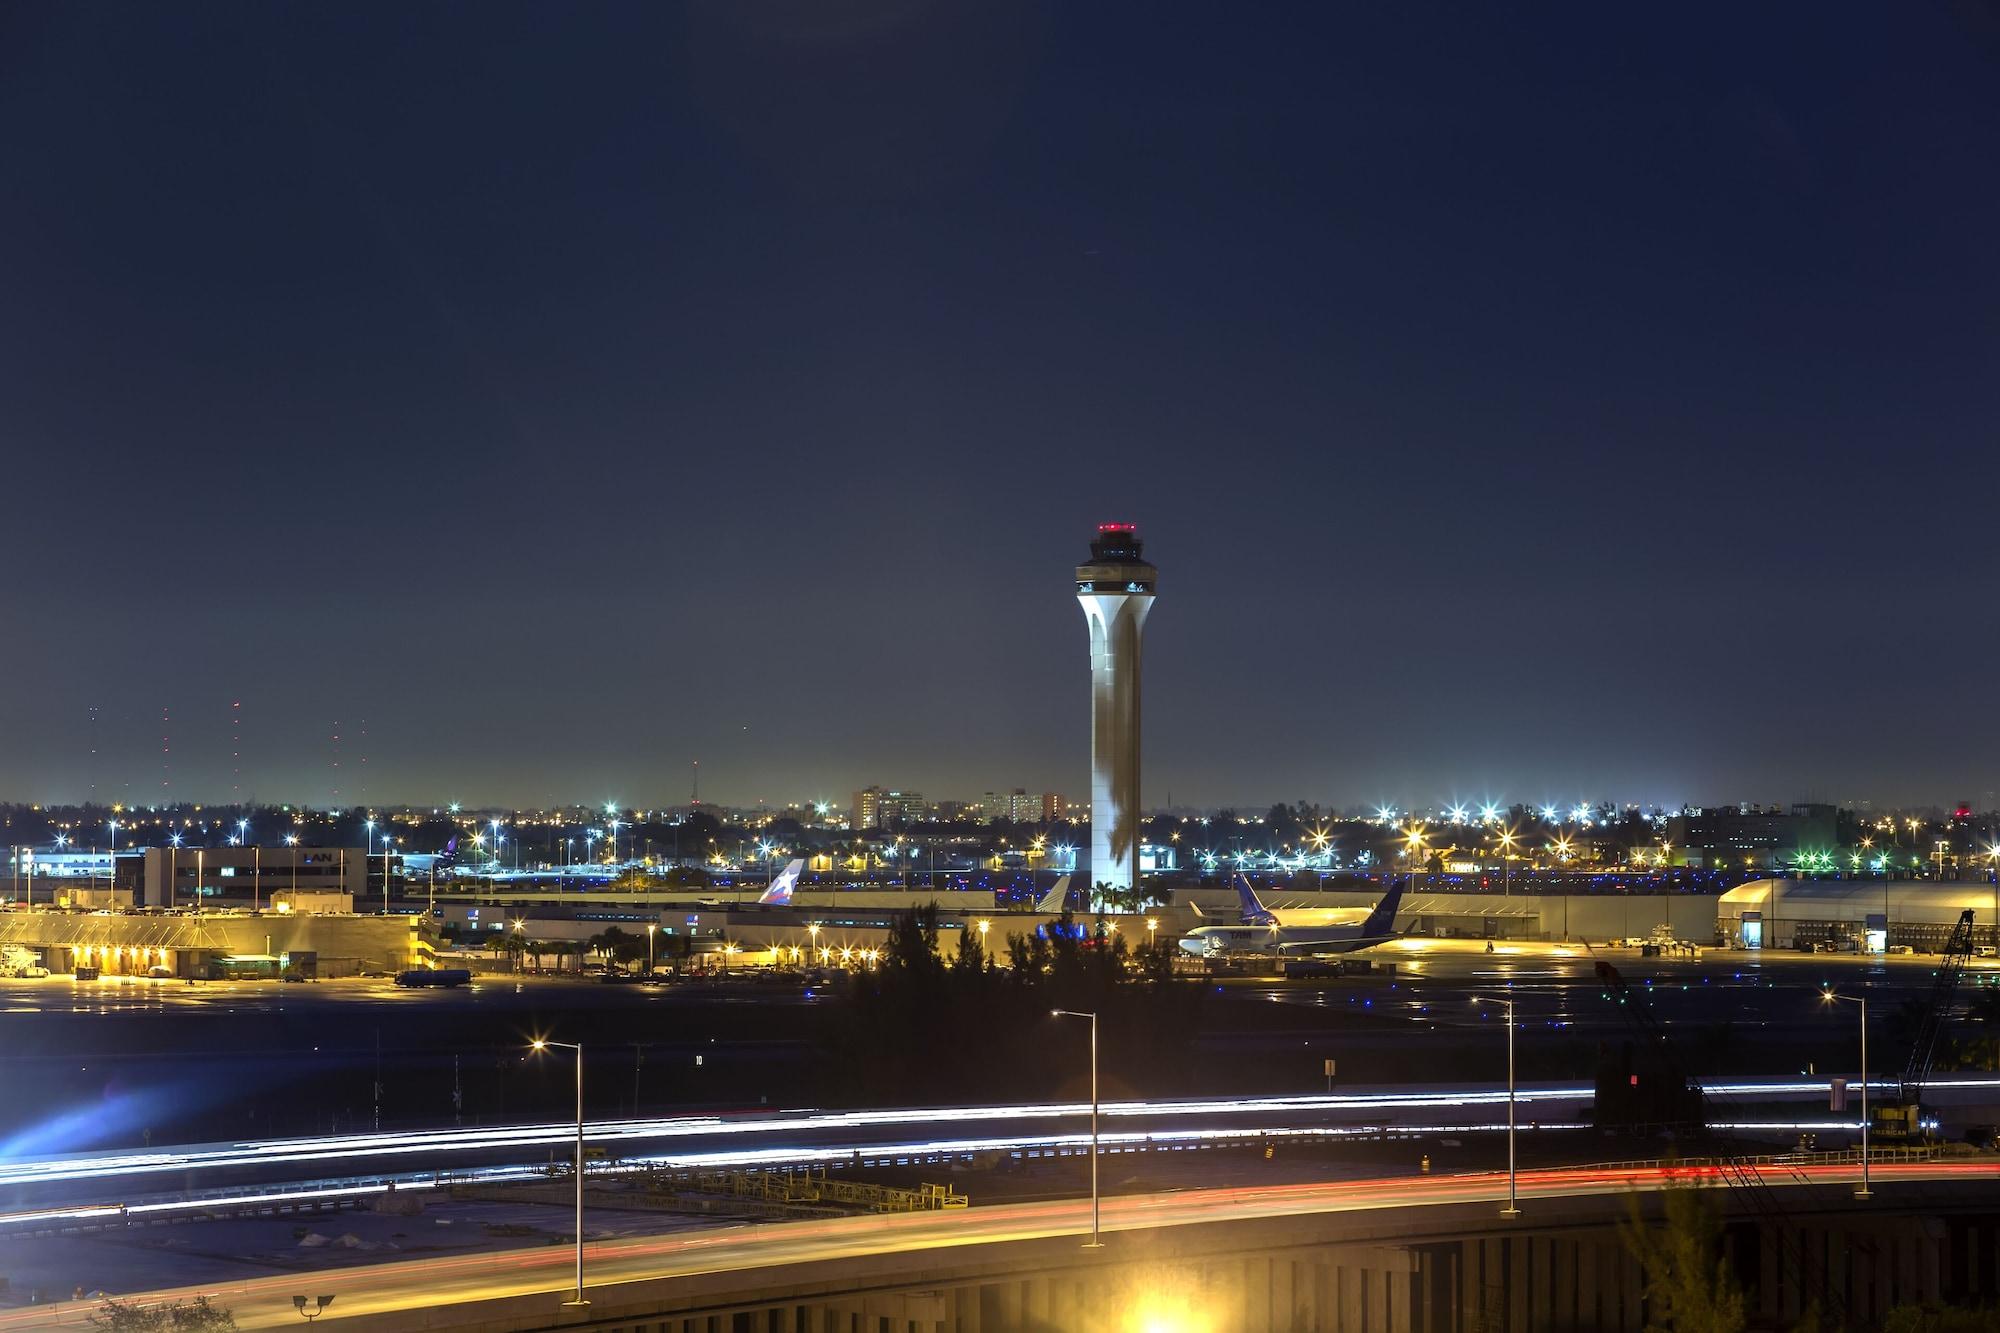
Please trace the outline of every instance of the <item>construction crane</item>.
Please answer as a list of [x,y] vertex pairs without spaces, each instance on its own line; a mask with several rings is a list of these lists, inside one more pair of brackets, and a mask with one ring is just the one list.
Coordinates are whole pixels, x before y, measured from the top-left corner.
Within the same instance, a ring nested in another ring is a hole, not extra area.
[[1905,1141],[1928,1137],[1929,1127],[1922,1103],[1923,1089],[1930,1076],[1945,1023],[1949,1020],[1959,979],[1972,952],[1974,911],[1963,910],[1949,937],[1928,998],[1920,1014],[1918,1027],[1899,1081],[1896,1100],[1872,1107],[1872,1134],[1880,1140]]

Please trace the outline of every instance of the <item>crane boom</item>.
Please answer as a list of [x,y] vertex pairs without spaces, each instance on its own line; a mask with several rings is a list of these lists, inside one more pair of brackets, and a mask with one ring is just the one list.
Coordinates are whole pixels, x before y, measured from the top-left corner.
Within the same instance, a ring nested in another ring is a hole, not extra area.
[[1948,938],[1929,995],[1917,1017],[1917,1026],[1894,1099],[1872,1106],[1873,1131],[1879,1141],[1900,1142],[1929,1138],[1931,1126],[1925,1117],[1922,1102],[1924,1087],[1931,1073],[1945,1024],[1949,1021],[1959,979],[1971,955],[1974,912],[1968,908],[1961,913]]

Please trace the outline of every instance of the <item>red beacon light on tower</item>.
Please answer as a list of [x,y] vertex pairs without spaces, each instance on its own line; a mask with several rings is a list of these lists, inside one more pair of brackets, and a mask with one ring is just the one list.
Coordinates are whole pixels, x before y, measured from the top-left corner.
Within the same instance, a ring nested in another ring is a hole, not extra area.
[[1098,532],[1105,534],[1115,533],[1128,535],[1136,532],[1136,525],[1131,523],[1100,523],[1097,528]]

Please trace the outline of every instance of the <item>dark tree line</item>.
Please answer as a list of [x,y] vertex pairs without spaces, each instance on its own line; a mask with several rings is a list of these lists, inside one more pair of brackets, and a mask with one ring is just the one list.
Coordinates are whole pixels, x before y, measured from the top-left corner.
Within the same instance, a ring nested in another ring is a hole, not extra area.
[[1008,936],[1004,947],[1010,966],[1000,967],[976,928],[963,929],[948,954],[941,949],[937,909],[929,904],[897,916],[877,968],[855,977],[837,1020],[834,1053],[853,1093],[873,1102],[948,1104],[975,1098],[1031,1099],[1088,1090],[1088,1024],[1052,1017],[1054,1009],[1098,1013],[1104,1098],[1147,1091],[1146,1070],[1162,1061],[1186,1059],[1205,992],[1199,984],[1173,978],[1171,943],[1132,945],[1102,922],[1084,929],[1066,912],[1046,934]]

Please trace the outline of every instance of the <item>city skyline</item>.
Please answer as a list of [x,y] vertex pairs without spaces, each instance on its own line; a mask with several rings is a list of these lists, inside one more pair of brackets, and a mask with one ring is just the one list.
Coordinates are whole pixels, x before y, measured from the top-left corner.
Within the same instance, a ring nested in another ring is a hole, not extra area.
[[1172,563],[1172,611],[1149,630],[1144,789],[1179,803],[1412,800],[1424,794],[1982,802],[1998,787],[1988,527],[1994,231],[2000,195],[1973,127],[1993,112],[1992,41],[1955,10],[1816,23],[1810,61],[1783,15],[1731,13],[1726,44],[1680,14],[1312,13],[1283,24],[1133,22],[1108,10],[889,11],[853,25],[780,14],[492,6],[469,28],[411,14],[32,7],[10,9],[8,152],[20,175],[0,236],[20,271],[0,320],[9,458],[10,686],[0,707],[0,791],[31,799],[263,796],[398,802],[480,781],[494,802],[533,805],[595,789],[653,803],[680,797],[699,758],[705,792],[740,804],[880,780],[971,792],[993,781],[1082,793],[1090,765],[1074,608],[1059,587],[1080,531],[1131,520]]
[[[216,822],[224,812],[292,812],[302,816],[437,817],[472,823],[490,816],[563,817],[580,825],[630,816],[662,821],[703,812],[718,818],[799,817],[808,827],[865,829],[913,824],[1090,824],[1090,802],[1057,792],[1019,789],[953,795],[872,784],[844,796],[790,795],[767,801],[595,801],[574,798],[538,804],[472,800],[408,800],[343,804],[255,797],[240,800],[139,802],[59,801],[0,797],[0,810],[57,813],[96,810],[158,817],[171,814],[227,833],[231,825]],[[1844,811],[1864,818],[1915,813],[1934,818],[2000,816],[2000,803],[1988,792],[1985,799],[1917,800],[1901,803],[1821,798],[1817,794],[1784,798],[1624,800],[1609,796],[1555,800],[1420,798],[1408,801],[1332,802],[1301,794],[1268,800],[1233,800],[1207,805],[1180,802],[1143,805],[1144,818],[1202,819],[1219,815],[1254,822],[1273,810],[1306,811],[1328,821],[1484,827],[1518,821],[1551,825],[1606,823],[1636,815],[1648,818],[1702,812],[1782,813],[1802,806]],[[870,792],[889,799],[895,817],[880,824],[851,817]]]

